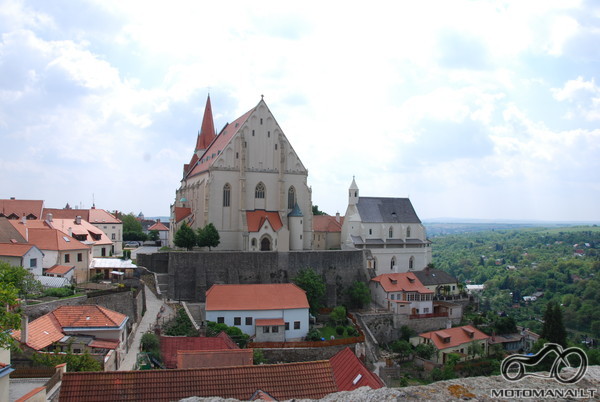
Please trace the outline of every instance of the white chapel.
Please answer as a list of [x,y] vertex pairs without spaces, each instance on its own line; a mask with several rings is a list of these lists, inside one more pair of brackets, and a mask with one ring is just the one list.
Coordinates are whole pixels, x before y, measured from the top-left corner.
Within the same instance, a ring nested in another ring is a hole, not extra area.
[[422,270],[432,261],[431,243],[426,236],[426,231],[408,198],[368,197],[359,197],[359,190],[354,177],[348,191],[348,205],[342,226],[341,237],[341,249],[363,249],[371,251],[372,259],[368,260],[369,268],[374,269],[376,275],[387,273],[398,273]]
[[276,251],[307,250],[311,248],[312,218],[311,190],[307,184],[308,173],[263,99],[253,108],[231,123],[227,124],[217,135],[215,131],[210,96],[206,103],[201,129],[198,136],[194,153],[189,163],[184,165],[183,174],[180,187],[176,191],[175,201],[171,206],[170,229],[171,247],[175,234],[184,222],[195,230],[211,222],[216,227],[220,235],[220,243],[216,250],[259,251]]

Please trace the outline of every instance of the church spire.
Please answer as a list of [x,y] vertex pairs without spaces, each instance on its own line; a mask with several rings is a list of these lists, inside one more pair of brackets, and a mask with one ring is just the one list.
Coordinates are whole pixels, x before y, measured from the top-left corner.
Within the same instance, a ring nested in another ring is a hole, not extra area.
[[198,136],[195,150],[199,157],[208,147],[215,138],[216,134],[214,124],[210,99],[210,95],[208,95],[203,118],[201,129]]

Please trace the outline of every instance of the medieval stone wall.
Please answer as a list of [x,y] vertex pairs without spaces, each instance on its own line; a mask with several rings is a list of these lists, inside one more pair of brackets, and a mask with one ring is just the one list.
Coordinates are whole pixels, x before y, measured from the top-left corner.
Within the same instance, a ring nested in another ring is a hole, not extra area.
[[165,261],[168,261],[167,268],[169,279],[167,297],[176,300],[195,302],[205,302],[205,293],[214,284],[290,283],[301,269],[310,267],[324,278],[326,285],[326,305],[330,307],[345,303],[348,299],[344,292],[357,280],[367,282],[369,278],[366,269],[366,261],[363,252],[359,250],[349,251],[311,251],[289,252],[222,252],[212,251],[170,252],[138,255],[137,264],[157,273],[165,273]]

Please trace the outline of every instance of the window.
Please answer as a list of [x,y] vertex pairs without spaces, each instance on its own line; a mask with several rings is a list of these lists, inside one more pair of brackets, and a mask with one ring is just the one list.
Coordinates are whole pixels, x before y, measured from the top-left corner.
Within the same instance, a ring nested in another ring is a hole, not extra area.
[[238,326],[241,325],[241,317],[234,317],[234,325]]
[[255,239],[254,237],[251,241],[251,245],[254,247],[256,247],[257,243],[256,237]]
[[278,148],[278,144],[275,144],[275,150],[279,149]]
[[300,321],[294,321],[294,329],[300,329]]
[[116,234],[114,233],[112,233],[111,238],[111,240],[116,240]]
[[389,229],[388,236],[390,239],[393,238],[393,229],[391,226]]
[[290,324],[289,322],[285,322],[285,329],[286,331],[290,329]]
[[263,118],[260,118],[260,123],[262,126],[263,122]]
[[411,269],[411,271],[414,267],[414,257],[411,256],[409,260],[409,269]]
[[296,202],[295,189],[293,186],[291,186],[288,191],[288,209],[293,209],[295,205]]
[[101,255],[102,257],[106,256],[106,249],[103,247],[101,250]]
[[279,327],[277,326],[272,326],[271,330],[273,334],[274,333],[278,333],[279,331]]
[[390,264],[390,269],[393,270],[396,264],[396,258],[394,257],[392,257]]
[[69,263],[70,261],[70,256],[69,254],[65,254],[64,257],[64,261],[65,263]]
[[406,236],[408,239],[411,235],[411,230],[410,225],[409,227],[407,227],[406,232]]
[[236,152],[236,159],[239,159],[239,152]]
[[425,314],[429,313],[429,308],[424,308],[424,313],[427,313]]
[[29,264],[31,268],[33,268],[37,267],[37,260],[36,258],[32,258],[31,260],[30,258],[30,264]]
[[217,323],[224,323],[224,317],[217,317]]
[[267,134],[268,134],[268,138],[270,138],[270,131],[268,131]]
[[263,183],[261,182],[256,186],[255,191],[255,198],[260,199],[264,199],[265,197],[265,187]]
[[263,329],[263,333],[269,333],[270,331],[270,327],[268,326],[264,326]]
[[77,261],[79,262],[83,261],[83,255],[82,253],[78,253],[77,256]]
[[255,136],[255,130],[252,130],[252,136]]
[[224,187],[223,188],[223,206],[225,207],[229,207],[230,205],[230,199],[231,187],[229,183],[226,183]]
[[252,317],[246,317],[245,320],[245,325],[252,325],[253,320]]
[[391,300],[395,300],[395,294],[391,294]]
[[369,235],[372,235],[372,229],[369,229]]
[[77,348],[74,348],[73,351],[73,353],[77,354],[81,353],[81,349]]

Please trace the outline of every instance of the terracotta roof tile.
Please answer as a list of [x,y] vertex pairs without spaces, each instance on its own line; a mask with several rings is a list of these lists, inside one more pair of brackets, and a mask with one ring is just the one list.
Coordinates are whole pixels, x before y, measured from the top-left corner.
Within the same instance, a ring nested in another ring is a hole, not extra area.
[[433,291],[428,289],[422,285],[418,278],[412,272],[407,272],[405,273],[400,273],[382,274],[370,280],[375,282],[379,282],[386,292],[401,292],[399,291],[407,292],[430,293],[434,293]]
[[11,220],[10,222],[23,236],[27,238],[29,243],[35,245],[41,250],[55,250],[59,251],[74,250],[89,250],[90,247],[67,235],[59,230],[45,227],[43,221],[27,221],[26,225],[24,225],[19,221],[15,221]]
[[[29,323],[27,329],[28,334],[26,344],[34,350],[40,350],[63,338],[64,334],[60,325],[51,312]],[[21,342],[21,331],[17,330],[12,333],[13,338]]]
[[[473,326],[467,325],[468,326],[457,327],[441,330],[428,332],[419,334],[419,337],[431,340],[438,350],[454,347],[462,344],[471,342],[475,340],[482,340],[490,338],[490,337]],[[446,343],[444,339],[450,339]]]
[[50,268],[45,271],[45,272],[49,274],[64,275],[66,274],[75,268],[75,266],[55,265]]
[[256,319],[255,322],[256,326],[281,326],[285,324],[284,320],[281,318],[277,319]]
[[169,229],[161,222],[159,221],[157,222],[148,228],[149,231],[153,230],[162,231],[169,231]]
[[339,217],[339,223],[337,220],[336,216],[322,215],[313,215],[313,231],[318,232],[341,232],[344,217]]
[[253,211],[247,211],[246,213],[248,229],[249,232],[258,232],[267,220],[270,225],[274,231],[278,231],[283,225],[280,216],[278,212],[261,210],[255,210]]
[[223,332],[216,337],[191,337],[169,336],[160,336],[160,347],[162,356],[166,367],[169,368],[177,368],[177,351],[209,351],[233,349],[239,349],[238,345],[233,342],[229,336]]
[[285,309],[296,309],[309,308],[305,291],[294,284],[244,284],[242,285],[235,284],[231,285],[214,285],[206,292],[206,311],[212,311],[235,310],[262,310]]
[[22,257],[34,246],[30,244],[16,243],[0,243],[0,256],[15,257]]
[[198,368],[221,367],[238,366],[253,365],[253,349],[226,349],[224,350],[181,350],[177,351],[177,368],[181,369]]
[[179,222],[192,214],[191,208],[177,207],[174,208],[175,216],[175,222]]
[[94,339],[89,345],[89,346],[94,348],[113,349],[117,349],[120,343],[118,340],[104,339]]
[[36,219],[40,219],[42,215],[43,205],[43,200],[30,200],[8,199],[0,199],[0,215],[8,217],[12,214],[16,215],[19,219],[23,216],[32,216],[36,218]]
[[339,391],[351,391],[364,386],[368,386],[373,389],[377,389],[385,386],[381,379],[375,374],[368,370],[364,364],[357,358],[350,348],[346,348],[334,355],[330,360],[332,366],[337,387]]
[[337,391],[330,361],[311,362],[197,369],[95,372],[68,372],[64,374],[60,393],[60,402],[111,401],[171,401],[193,396],[231,398],[249,400],[257,390],[262,390],[278,400],[301,399],[318,399]]

